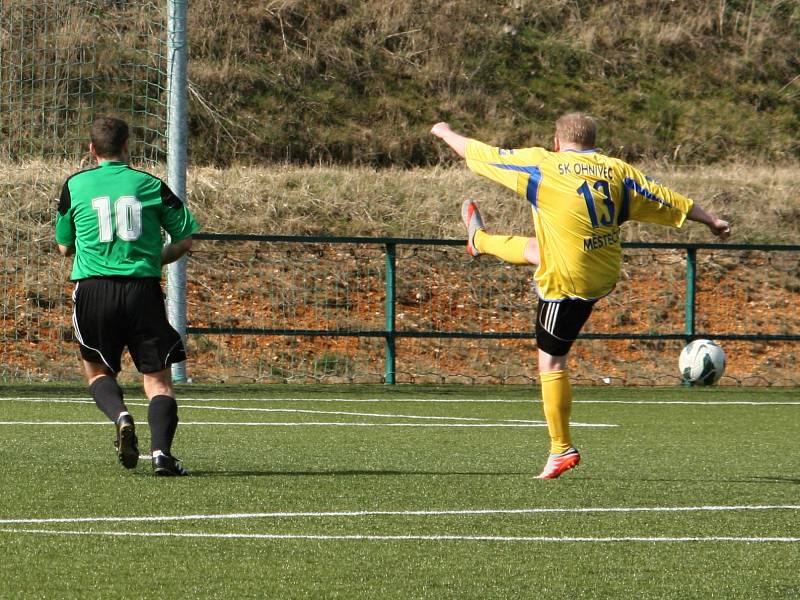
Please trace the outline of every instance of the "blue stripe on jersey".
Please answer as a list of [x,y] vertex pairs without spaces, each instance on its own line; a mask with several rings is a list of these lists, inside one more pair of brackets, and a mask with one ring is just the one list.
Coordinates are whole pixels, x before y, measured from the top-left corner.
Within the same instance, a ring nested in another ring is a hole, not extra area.
[[628,187],[623,186],[622,190],[622,194],[621,205],[618,214],[617,221],[617,225],[621,225],[626,222],[629,218],[629,214],[630,196]]
[[626,188],[631,189],[645,198],[671,208],[674,207],[666,201],[652,193],[652,192],[638,184],[639,183],[631,178],[624,178],[623,184]]
[[499,163],[491,163],[491,166],[502,169],[526,173],[530,175],[527,186],[526,193],[526,197],[533,207],[537,209],[538,193],[539,185],[541,181],[542,177],[540,169],[535,166],[531,166],[515,165]]
[[539,185],[541,181],[541,171],[536,167],[534,167],[536,173],[532,173],[528,181],[526,192],[526,198],[531,203],[534,208],[537,208],[538,194]]

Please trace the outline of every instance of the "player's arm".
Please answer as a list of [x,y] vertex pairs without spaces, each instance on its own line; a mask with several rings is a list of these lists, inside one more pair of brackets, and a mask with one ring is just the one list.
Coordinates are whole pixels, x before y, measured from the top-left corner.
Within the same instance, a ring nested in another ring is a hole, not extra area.
[[175,242],[164,245],[161,252],[161,261],[162,265],[166,265],[176,261],[189,252],[192,246],[192,237],[190,236]]
[[200,227],[187,207],[182,201],[164,182],[160,182],[160,192],[162,203],[161,224],[165,231],[169,234],[172,241],[162,248],[161,257],[162,266],[173,263],[189,252],[192,246],[192,234],[198,231]]
[[432,127],[431,134],[443,140],[456,154],[462,158],[466,158],[466,146],[470,139],[454,131],[447,122],[439,122]]
[[681,227],[685,219],[703,223],[709,227],[713,234],[725,240],[730,234],[730,224],[707,212],[694,201],[647,177],[640,171],[629,165],[625,164],[623,186],[625,187],[628,204],[625,211],[630,219],[677,227]]
[[72,256],[75,252],[75,229],[71,214],[71,196],[68,183],[65,183],[62,188],[61,194],[59,198],[55,224],[55,237],[59,252],[64,256]]
[[706,225],[714,235],[719,237],[723,240],[727,239],[730,235],[731,231],[731,227],[729,222],[725,221],[706,211],[695,202],[687,215],[687,219],[701,223]]
[[475,139],[463,136],[453,131],[448,124],[442,122],[435,125],[431,130],[432,134],[444,140],[457,154],[465,159],[468,168],[475,173],[498,183],[525,197],[527,189],[528,177],[536,175],[538,171],[537,165],[542,159],[545,152],[542,148],[529,148],[508,150],[489,145]]
[[619,161],[622,166],[620,177],[623,188],[623,200],[621,210],[624,220],[630,220],[664,225],[680,229],[695,204],[693,200],[655,181],[636,168],[626,163]]

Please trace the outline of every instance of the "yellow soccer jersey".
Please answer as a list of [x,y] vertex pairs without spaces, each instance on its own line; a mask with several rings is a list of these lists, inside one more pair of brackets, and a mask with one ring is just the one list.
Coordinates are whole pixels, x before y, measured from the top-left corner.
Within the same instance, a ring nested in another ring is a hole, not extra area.
[[538,147],[512,150],[499,149],[471,139],[466,148],[467,165],[474,172],[504,185],[527,199],[531,205],[534,224],[540,250],[540,264],[534,276],[540,297],[547,300],[570,298],[595,299],[610,293],[619,278],[621,259],[620,225],[627,219],[680,227],[691,209],[693,201],[653,181],[624,161],[606,156],[594,150],[553,152]]

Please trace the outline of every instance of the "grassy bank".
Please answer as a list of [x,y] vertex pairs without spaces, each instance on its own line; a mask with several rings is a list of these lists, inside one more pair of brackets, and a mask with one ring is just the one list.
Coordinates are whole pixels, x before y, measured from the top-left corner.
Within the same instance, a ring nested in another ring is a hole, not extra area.
[[[377,169],[366,167],[303,167],[288,165],[267,167],[235,166],[228,168],[196,167],[189,170],[187,187],[190,205],[208,232],[282,234],[377,235],[404,237],[459,237],[463,234],[459,214],[461,200],[468,197],[479,199],[491,228],[526,234],[532,231],[527,203],[510,192],[461,168]],[[800,243],[800,210],[792,192],[797,165],[757,166],[746,164],[677,168],[655,163],[645,166],[646,172],[733,221],[735,243]],[[0,166],[0,199],[13,209],[4,213],[5,225],[0,236],[7,244],[9,258],[19,251],[14,246],[29,236],[44,243],[45,252],[50,238],[55,202],[64,178],[77,168],[75,164],[51,163]],[[628,241],[711,241],[711,235],[702,227],[692,223],[679,231],[630,223],[623,228]]]
[[596,115],[608,132],[607,148],[625,159],[668,158],[687,164],[749,159],[784,159],[800,155],[796,134],[800,117],[800,81],[797,76],[800,51],[800,8],[796,2],[731,0],[689,3],[658,0],[574,1],[485,0],[291,1],[276,3],[200,1],[190,6],[190,76],[194,87],[192,152],[197,160],[288,160],[292,162],[341,162],[388,166],[431,165],[440,160],[440,150],[428,144],[427,129],[437,120],[448,119],[477,136],[508,147],[548,141],[553,119],[566,110],[584,110]]
[[[683,164],[797,160],[800,154],[796,132],[800,126],[800,6],[793,0],[689,2],[658,0],[552,0],[544,3],[527,0],[288,0],[272,2],[198,0],[189,3],[189,153],[194,164],[230,165],[239,163],[356,164],[386,168],[435,165],[447,154],[429,141],[428,130],[435,121],[448,120],[476,137],[506,146],[548,143],[554,118],[568,110],[585,110],[597,116],[605,133],[604,148],[625,159],[668,160]],[[0,10],[10,35],[0,38],[0,69],[8,100],[3,132],[13,141],[11,155],[21,157],[76,152],[80,132],[91,112],[119,111],[136,121],[137,133],[158,147],[165,101],[164,2],[40,3],[6,0]],[[79,55],[86,64],[53,90],[51,64],[61,67]],[[43,118],[38,103],[52,104],[53,124]],[[16,101],[39,97],[30,110]],[[149,148],[148,157],[163,150]]]

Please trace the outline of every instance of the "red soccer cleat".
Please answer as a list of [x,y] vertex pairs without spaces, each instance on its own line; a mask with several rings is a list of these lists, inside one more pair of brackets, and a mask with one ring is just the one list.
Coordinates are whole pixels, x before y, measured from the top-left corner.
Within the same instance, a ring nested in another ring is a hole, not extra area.
[[572,447],[565,452],[560,454],[550,454],[543,470],[536,478],[539,479],[553,479],[558,478],[564,472],[574,468],[580,463],[580,455],[576,448]]
[[476,257],[481,253],[474,247],[474,239],[475,233],[479,230],[484,229],[484,224],[476,203],[472,200],[465,200],[462,205],[462,217],[467,233],[467,251],[471,256]]

